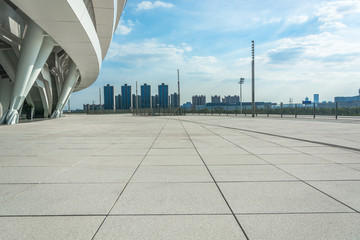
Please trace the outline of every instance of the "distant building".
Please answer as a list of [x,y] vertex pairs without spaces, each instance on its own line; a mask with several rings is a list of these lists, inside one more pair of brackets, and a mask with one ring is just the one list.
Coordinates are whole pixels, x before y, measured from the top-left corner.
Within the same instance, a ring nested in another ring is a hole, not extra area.
[[181,108],[185,109],[186,110],[190,110],[192,105],[192,103],[191,102],[188,102],[184,103],[182,106],[181,104]]
[[192,97],[192,108],[195,108],[196,106],[205,105],[206,103],[206,96],[202,95],[196,95]]
[[[141,108],[150,108],[151,106],[151,86],[145,83],[145,84],[141,86]],[[140,103],[139,106],[140,108]]]
[[156,95],[151,97],[152,99],[152,108],[159,108],[159,97],[160,96]]
[[121,87],[121,103],[122,109],[131,109],[132,105],[131,88],[132,87],[126,84]]
[[95,110],[99,110],[103,109],[103,105],[97,104],[83,104],[83,110],[86,111]]
[[220,103],[221,103],[221,97],[216,95],[215,96],[211,96],[211,103],[215,104]]
[[319,103],[320,102],[319,99],[319,94],[314,94],[314,98],[313,102],[315,103]]
[[177,108],[179,107],[178,98],[178,94],[176,93],[172,94],[170,96],[170,104],[171,108]]
[[225,96],[222,101],[223,103],[230,104],[238,104],[240,100],[239,101],[239,96],[233,95],[235,96],[232,96],[228,95],[230,96]]
[[132,94],[132,109],[141,108],[141,97],[139,94],[136,99],[136,94]]
[[114,86],[107,84],[108,85],[104,86],[104,109],[109,110],[111,110],[115,109],[115,103],[114,105],[115,99],[115,95]]
[[162,108],[168,108],[169,106],[169,101],[168,103],[169,98],[168,89],[168,85],[165,85],[163,82],[162,84],[158,86],[159,103],[159,107]]
[[115,108],[117,109],[121,109],[122,104],[121,103],[121,99],[122,101],[121,96],[120,94],[119,94],[115,96]]
[[358,96],[346,97],[342,96],[336,97],[334,98],[334,102],[359,102],[360,100],[360,88],[359,90],[359,94]]

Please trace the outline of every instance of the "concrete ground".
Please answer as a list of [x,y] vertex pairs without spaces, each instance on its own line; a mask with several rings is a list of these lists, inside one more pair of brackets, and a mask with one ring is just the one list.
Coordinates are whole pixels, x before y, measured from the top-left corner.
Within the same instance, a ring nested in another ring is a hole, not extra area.
[[189,239],[223,240],[246,239],[360,239],[360,122],[285,119],[249,118],[218,116],[150,117],[135,117],[128,115],[71,115],[60,119],[20,124],[15,126],[0,126],[0,239]]

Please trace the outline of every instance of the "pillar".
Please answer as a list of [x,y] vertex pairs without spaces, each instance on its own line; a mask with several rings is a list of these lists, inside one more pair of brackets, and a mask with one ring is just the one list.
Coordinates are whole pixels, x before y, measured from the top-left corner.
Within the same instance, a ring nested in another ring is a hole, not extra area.
[[16,70],[14,86],[11,96],[10,104],[9,108],[5,114],[3,123],[10,124],[14,124],[18,122],[19,115],[19,111],[22,105],[27,94],[25,91],[35,65],[39,53],[43,42],[43,32],[37,25],[32,22],[31,21],[28,25],[27,31],[21,45],[21,49],[19,57],[17,69]]
[[65,78],[63,86],[61,90],[60,96],[59,96],[57,105],[52,115],[52,118],[58,118],[61,116],[61,112],[65,105],[67,100],[72,92],[75,85],[79,77],[79,74],[76,68],[76,67],[75,63],[71,60],[70,60],[68,73],[67,74]]

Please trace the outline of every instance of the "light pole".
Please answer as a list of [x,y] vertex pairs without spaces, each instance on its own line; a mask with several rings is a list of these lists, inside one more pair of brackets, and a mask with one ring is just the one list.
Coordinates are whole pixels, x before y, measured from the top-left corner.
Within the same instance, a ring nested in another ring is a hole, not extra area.
[[255,117],[255,43],[256,42],[252,41],[252,117]]
[[242,114],[242,84],[243,84],[245,79],[244,78],[240,78],[240,81],[238,82],[240,86],[240,114]]

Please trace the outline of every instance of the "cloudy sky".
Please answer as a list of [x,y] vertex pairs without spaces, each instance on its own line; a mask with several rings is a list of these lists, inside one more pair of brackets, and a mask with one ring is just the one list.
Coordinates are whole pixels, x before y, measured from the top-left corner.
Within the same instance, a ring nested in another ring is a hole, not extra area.
[[256,80],[256,101],[289,102],[289,98],[298,103],[307,96],[312,99],[314,93],[320,93],[320,101],[330,100],[339,95],[352,96],[357,95],[360,83],[360,0],[350,0],[323,1],[319,0],[253,0],[249,1],[237,0],[208,0],[204,1],[184,0],[145,1],[137,0],[128,0],[97,81],[87,89],[73,94],[71,98],[72,108],[82,108],[82,103],[98,103],[98,89],[108,83],[115,86],[116,94],[120,93],[120,86],[126,83],[132,85],[135,93],[135,81],[139,84],[147,83],[152,85],[152,95],[157,94],[157,84],[168,83],[170,92],[177,92],[177,69],[180,69],[182,96],[181,102],[190,101],[192,95],[206,95],[209,102],[211,95],[239,95],[238,78],[244,77],[243,93],[244,101],[251,101],[251,40],[255,40]]

